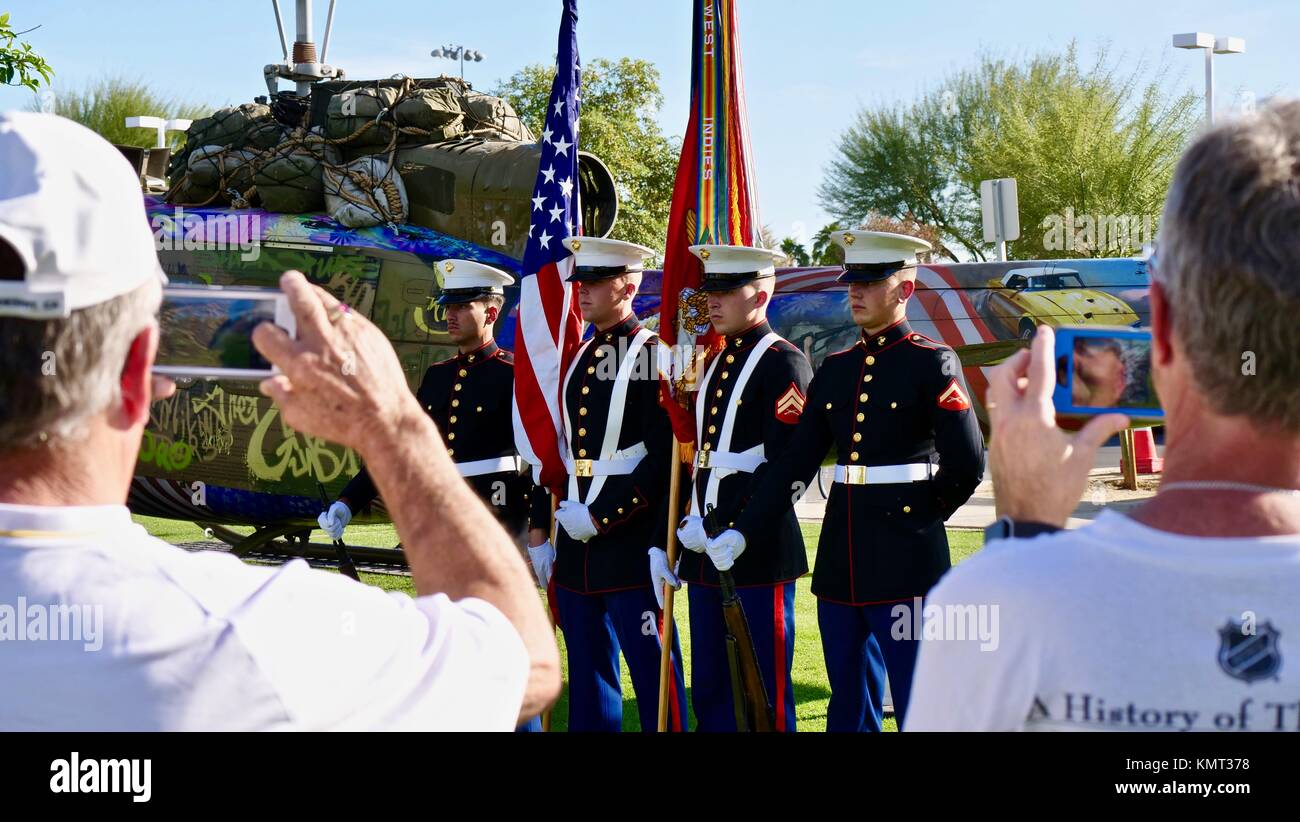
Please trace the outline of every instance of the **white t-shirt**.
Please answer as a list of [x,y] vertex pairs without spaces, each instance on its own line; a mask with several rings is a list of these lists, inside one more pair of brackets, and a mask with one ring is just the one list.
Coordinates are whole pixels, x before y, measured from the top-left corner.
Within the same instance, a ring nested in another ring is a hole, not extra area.
[[529,658],[518,632],[496,608],[481,600],[389,593],[292,561],[278,568],[249,566],[227,553],[191,553],[149,536],[122,506],[63,508],[0,505],[0,730],[209,730],[288,729],[513,730],[529,676]]
[[906,724],[906,730],[1300,730],[1300,535],[1263,538],[1194,538],[1156,530],[1107,510],[1090,526],[1027,540],[997,541],[947,574],[926,601],[926,617],[945,615],[948,637],[961,636],[955,628],[984,608],[984,625],[998,627],[981,639],[925,639],[920,651]]

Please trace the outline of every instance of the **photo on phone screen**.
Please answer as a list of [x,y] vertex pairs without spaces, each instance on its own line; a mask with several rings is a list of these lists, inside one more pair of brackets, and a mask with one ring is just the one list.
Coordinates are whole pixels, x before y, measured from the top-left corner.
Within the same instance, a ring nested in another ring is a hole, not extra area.
[[1056,343],[1057,379],[1054,401],[1058,413],[1074,415],[1088,415],[1117,411],[1144,418],[1163,416],[1151,377],[1151,340],[1148,332],[1130,329],[1116,329],[1112,332],[1095,327],[1086,329],[1063,328],[1058,330]]
[[160,315],[161,332],[155,372],[170,376],[219,377],[261,379],[274,373],[272,365],[259,354],[252,343],[252,331],[263,322],[282,324],[288,308],[283,294],[277,290],[245,289],[212,289],[177,287],[165,289]]

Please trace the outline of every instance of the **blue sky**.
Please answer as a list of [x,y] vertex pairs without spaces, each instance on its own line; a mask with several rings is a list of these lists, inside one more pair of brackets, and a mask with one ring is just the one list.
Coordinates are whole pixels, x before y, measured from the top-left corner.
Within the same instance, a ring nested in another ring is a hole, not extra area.
[[[1001,2],[976,12],[970,2],[834,0],[740,0],[740,23],[745,75],[762,219],[778,237],[810,234],[828,220],[815,194],[839,136],[860,106],[909,101],[936,85],[949,73],[974,64],[983,51],[1013,58],[1044,50],[1058,50],[1076,38],[1087,62],[1103,44],[1127,66],[1167,67],[1170,86],[1203,92],[1203,57],[1170,48],[1172,33],[1197,30],[1246,38],[1247,54],[1215,57],[1218,108],[1233,107],[1246,95],[1300,94],[1300,49],[1286,38],[1300,29],[1300,3],[1095,0],[1083,3]],[[57,87],[77,87],[107,72],[143,78],[160,91],[215,105],[245,101],[265,92],[260,68],[281,56],[270,3],[265,0],[204,0],[182,4],[120,0],[112,3],[65,0],[0,0],[16,28],[42,27],[26,37],[55,67]],[[458,69],[428,56],[433,47],[459,42],[486,53],[485,62],[466,65],[466,77],[478,88],[490,88],[525,63],[553,62],[561,0],[339,0],[329,60],[356,79],[402,73],[421,77]],[[687,121],[691,0],[579,0],[578,44],[583,58],[632,56],[653,61],[661,71],[666,102],[659,120],[666,133],[681,134]],[[30,91],[0,87],[0,110],[26,106]],[[328,2],[315,2],[318,46]],[[291,41],[293,0],[281,0]]]

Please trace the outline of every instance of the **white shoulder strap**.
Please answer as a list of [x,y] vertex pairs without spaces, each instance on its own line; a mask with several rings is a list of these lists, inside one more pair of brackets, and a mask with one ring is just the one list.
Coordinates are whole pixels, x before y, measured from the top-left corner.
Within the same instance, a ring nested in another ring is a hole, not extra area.
[[[769,348],[782,338],[774,332],[768,332],[754,347],[741,370],[732,393],[733,398],[738,399],[742,398],[746,386],[759,362]],[[725,411],[723,425],[718,443],[718,451],[730,452],[738,404],[734,402],[729,403]],[[710,471],[705,493],[704,508],[699,510],[707,511],[710,505],[716,505],[720,479],[719,473],[716,469]],[[704,514],[696,512],[700,517]],[[696,502],[693,496],[692,504]]]

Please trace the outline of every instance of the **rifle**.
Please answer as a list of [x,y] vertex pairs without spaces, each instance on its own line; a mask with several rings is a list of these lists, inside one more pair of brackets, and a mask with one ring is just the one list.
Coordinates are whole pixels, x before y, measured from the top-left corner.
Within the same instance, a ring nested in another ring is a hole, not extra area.
[[[722,594],[722,609],[725,628],[725,641],[738,731],[771,732],[775,727],[775,714],[767,694],[758,664],[755,647],[731,571],[718,571]],[[722,529],[715,528],[713,506],[709,506],[704,529],[712,537]]]
[[[356,581],[360,581],[358,572],[343,541],[339,539],[333,541],[338,555],[340,573]],[[328,512],[329,506],[328,496],[322,482],[317,482],[320,497],[324,512]]]

